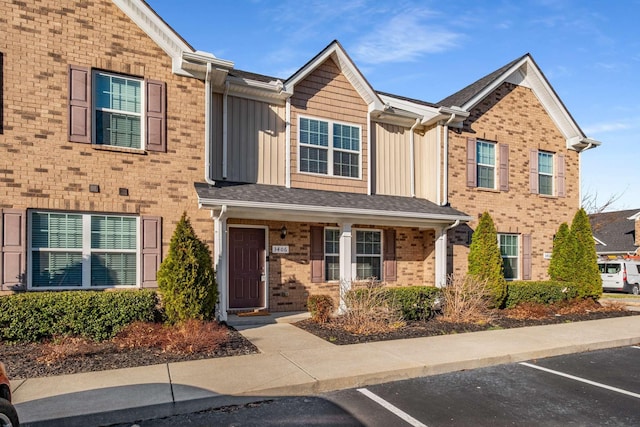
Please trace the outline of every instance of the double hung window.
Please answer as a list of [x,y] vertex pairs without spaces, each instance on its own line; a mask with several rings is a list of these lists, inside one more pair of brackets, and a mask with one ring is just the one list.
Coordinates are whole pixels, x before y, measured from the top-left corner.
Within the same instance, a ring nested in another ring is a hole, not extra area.
[[339,246],[340,230],[332,228],[325,228],[325,281],[336,281],[340,280]]
[[362,280],[372,278],[378,280],[382,280],[382,249],[381,232],[376,230],[356,230],[356,275],[357,279]]
[[138,281],[138,219],[134,217],[124,216],[47,212],[32,212],[31,217],[31,286],[35,288],[59,287],[83,288],[98,287],[135,286]]
[[361,134],[360,127],[320,120],[301,117],[299,121],[299,137],[300,151],[299,170],[303,172],[342,177],[360,178]]
[[496,163],[496,144],[494,143],[483,141],[477,141],[477,186],[484,188],[495,189]]
[[142,80],[101,72],[94,72],[95,128],[95,144],[109,145],[121,147],[142,149],[142,113],[143,109],[142,102]]
[[553,165],[553,154],[548,152],[544,152],[540,151],[538,154],[538,190],[539,194],[548,195],[553,195],[553,178],[554,174]]
[[504,279],[519,279],[519,274],[518,268],[519,262],[519,255],[518,235],[514,234],[498,234],[500,251],[503,261]]

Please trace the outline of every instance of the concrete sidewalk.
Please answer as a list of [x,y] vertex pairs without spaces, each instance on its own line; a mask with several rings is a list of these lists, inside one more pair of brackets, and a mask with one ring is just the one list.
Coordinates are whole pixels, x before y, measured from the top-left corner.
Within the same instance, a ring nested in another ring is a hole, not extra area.
[[336,346],[286,323],[300,319],[298,315],[275,318],[242,318],[229,321],[260,349],[260,354],[176,363],[134,368],[14,381],[14,400],[23,426],[98,426],[196,411],[212,407],[244,403],[270,397],[315,394],[336,389],[356,387],[397,380],[591,350],[640,344],[640,316],[521,328],[341,346]]

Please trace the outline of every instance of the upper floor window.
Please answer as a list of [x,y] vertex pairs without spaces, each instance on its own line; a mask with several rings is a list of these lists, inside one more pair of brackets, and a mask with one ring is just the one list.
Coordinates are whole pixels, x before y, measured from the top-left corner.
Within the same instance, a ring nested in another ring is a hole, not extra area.
[[484,141],[477,141],[477,186],[485,188],[495,189],[495,178],[496,152],[495,148],[496,144]]
[[152,151],[166,151],[166,84],[162,82],[139,78],[108,72],[95,70],[85,67],[69,65],[69,92],[68,97],[69,117],[69,140],[75,142]]
[[518,267],[519,263],[519,258],[518,235],[514,234],[498,234],[500,251],[503,261],[504,279],[518,279],[519,277]]
[[361,152],[360,127],[315,119],[301,117],[299,121],[299,140],[300,150],[299,170],[304,172],[343,177],[360,178],[360,158]]
[[135,286],[138,281],[138,217],[50,212],[32,212],[31,217],[30,253],[31,286],[41,288],[53,287],[62,288],[80,288],[126,286]]
[[95,125],[95,143],[100,144],[139,149],[142,148],[142,83],[140,79],[129,78],[97,71],[94,75]]
[[553,195],[553,178],[554,174],[553,167],[553,154],[548,152],[544,152],[540,151],[538,154],[538,188],[539,194],[549,195]]

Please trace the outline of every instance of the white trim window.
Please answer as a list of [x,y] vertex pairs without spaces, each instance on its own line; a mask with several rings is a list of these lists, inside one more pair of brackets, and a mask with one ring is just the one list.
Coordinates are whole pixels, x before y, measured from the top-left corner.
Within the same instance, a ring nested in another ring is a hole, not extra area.
[[477,174],[477,187],[487,188],[492,189],[496,189],[496,144],[490,142],[478,140],[476,144]]
[[304,117],[299,117],[299,172],[360,179],[361,173],[361,128],[358,126]]
[[355,271],[357,280],[364,280],[372,278],[378,280],[382,280],[382,232],[379,230],[355,230]]
[[324,232],[325,270],[325,281],[340,281],[340,267],[339,252],[340,230],[336,228],[325,228]]
[[51,212],[30,212],[30,287],[35,288],[90,288],[127,287],[136,286],[138,282],[138,252],[139,222],[137,217],[125,216]]
[[94,82],[94,106],[93,115],[95,134],[94,140],[96,144],[139,149],[143,149],[143,122],[142,118],[143,106],[143,80],[99,71],[95,71],[93,76]]
[[553,153],[538,151],[538,193],[544,195],[553,195],[553,186],[554,166],[553,168],[554,161],[554,157]]
[[498,234],[500,251],[503,261],[504,278],[508,280],[515,280],[519,278],[519,235],[515,234]]

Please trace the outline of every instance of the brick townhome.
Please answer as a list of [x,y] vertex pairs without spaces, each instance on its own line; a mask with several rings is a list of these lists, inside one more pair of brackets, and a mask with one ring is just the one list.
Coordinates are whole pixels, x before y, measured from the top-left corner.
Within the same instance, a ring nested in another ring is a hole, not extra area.
[[[570,220],[579,205],[579,152],[600,144],[584,136],[529,54],[519,58],[437,104],[375,91],[338,42],[331,43],[289,78],[277,78],[234,69],[232,63],[193,50],[141,1],[93,2],[85,8],[65,8],[52,1],[48,8],[5,4],[11,32],[0,44],[4,60],[4,129],[0,137],[0,147],[8,159],[0,173],[0,206],[3,210],[3,290],[18,286],[33,289],[109,286],[145,286],[154,286],[155,272],[181,211],[188,211],[198,234],[212,246],[220,291],[219,317],[225,319],[228,311],[267,308],[272,311],[303,310],[309,294],[328,293],[337,299],[355,280],[374,277],[391,285],[443,285],[449,272],[466,270],[468,244],[479,213],[489,209],[497,225],[509,279],[544,279],[553,235],[561,222]],[[76,253],[82,254],[80,265],[74,267]],[[105,131],[106,116],[111,122],[110,132]]]

